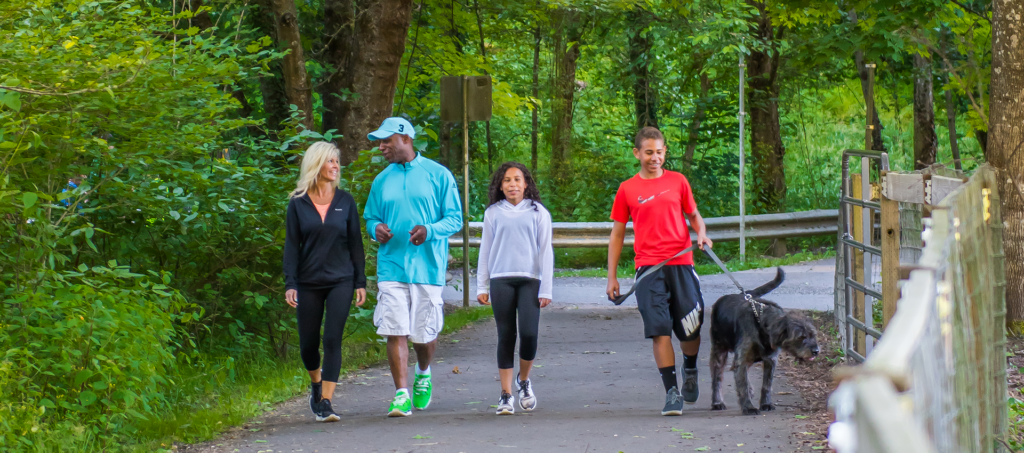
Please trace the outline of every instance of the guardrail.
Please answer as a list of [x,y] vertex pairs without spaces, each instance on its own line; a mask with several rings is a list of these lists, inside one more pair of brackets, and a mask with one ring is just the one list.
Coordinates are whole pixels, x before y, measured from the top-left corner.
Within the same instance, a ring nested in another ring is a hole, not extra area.
[[[839,210],[815,210],[809,211],[788,213],[753,215],[745,216],[746,239],[765,239],[833,235],[837,235]],[[553,222],[553,248],[592,248],[607,247],[613,222]],[[708,236],[713,241],[739,241],[739,216],[704,218]],[[470,222],[469,229],[470,235],[469,246],[479,247],[483,222]],[[627,226],[625,245],[632,245],[635,240],[631,221]],[[460,233],[449,238],[449,247],[462,247],[462,238]],[[695,235],[691,231],[691,237],[695,240]]]

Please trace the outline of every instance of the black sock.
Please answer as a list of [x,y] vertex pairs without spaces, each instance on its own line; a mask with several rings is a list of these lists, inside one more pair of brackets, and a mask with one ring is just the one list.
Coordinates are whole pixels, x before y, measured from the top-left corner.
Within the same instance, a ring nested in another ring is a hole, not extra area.
[[677,386],[677,381],[675,365],[667,367],[659,368],[659,371],[661,375],[666,392]]
[[695,369],[697,366],[697,355],[690,356],[684,354],[684,362],[683,369]]

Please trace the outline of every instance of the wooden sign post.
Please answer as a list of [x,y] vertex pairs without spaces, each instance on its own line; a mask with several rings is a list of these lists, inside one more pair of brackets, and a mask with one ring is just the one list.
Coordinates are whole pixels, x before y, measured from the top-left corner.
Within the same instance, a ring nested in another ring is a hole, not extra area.
[[489,76],[464,76],[442,76],[440,89],[441,109],[441,119],[448,122],[461,121],[463,130],[463,198],[462,202],[463,222],[463,277],[462,286],[464,307],[469,307],[469,240],[468,223],[469,163],[469,130],[468,125],[470,121],[490,121],[492,112],[491,81]]

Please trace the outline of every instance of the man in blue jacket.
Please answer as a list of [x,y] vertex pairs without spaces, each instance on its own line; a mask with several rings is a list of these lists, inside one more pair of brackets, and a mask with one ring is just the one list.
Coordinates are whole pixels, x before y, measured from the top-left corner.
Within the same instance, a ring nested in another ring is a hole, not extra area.
[[[379,149],[390,165],[375,178],[364,212],[367,232],[379,243],[377,273],[379,291],[373,320],[378,334],[387,337],[387,350],[391,372],[397,391],[387,415],[395,417],[412,415],[411,405],[422,411],[430,404],[432,391],[430,365],[436,346],[436,339],[443,327],[443,302],[441,295],[445,282],[449,237],[461,229],[463,220],[456,182],[451,172],[441,165],[418,154],[413,147],[414,128],[406,119],[394,117],[385,120],[378,130],[367,135],[370,140],[380,141]],[[407,385],[408,340],[413,342],[418,361],[411,399]]]

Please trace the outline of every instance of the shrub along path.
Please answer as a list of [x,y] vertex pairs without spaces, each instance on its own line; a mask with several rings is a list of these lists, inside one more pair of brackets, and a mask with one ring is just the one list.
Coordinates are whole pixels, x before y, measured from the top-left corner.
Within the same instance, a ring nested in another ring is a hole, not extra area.
[[[650,342],[642,338],[642,322],[634,307],[608,308],[586,305],[556,304],[542,313],[540,348],[533,377],[540,404],[535,412],[499,417],[492,413],[500,392],[494,355],[496,338],[493,321],[481,322],[443,340],[438,349],[438,360],[434,367],[434,401],[427,411],[415,411],[411,417],[391,420],[384,416],[394,389],[386,365],[346,377],[336,393],[335,406],[343,421],[326,425],[314,422],[304,398],[293,399],[260,419],[229,432],[219,440],[186,448],[191,452],[326,452],[331,451],[378,452],[463,452],[517,450],[591,452],[623,451],[627,452],[686,451],[767,452],[808,450],[792,432],[800,430],[803,404],[783,375],[775,379],[777,411],[760,416],[742,416],[737,409],[731,373],[726,373],[727,411],[710,412],[710,381],[708,371],[709,333],[705,328],[700,359],[701,399],[678,417],[660,417],[664,394],[650,351]],[[709,282],[704,291],[708,304],[726,292]],[[770,279],[772,274],[751,272],[751,282]],[[783,287],[775,301],[787,306]],[[760,382],[759,367],[750,374],[753,381]],[[831,293],[817,297],[831,299]]]

